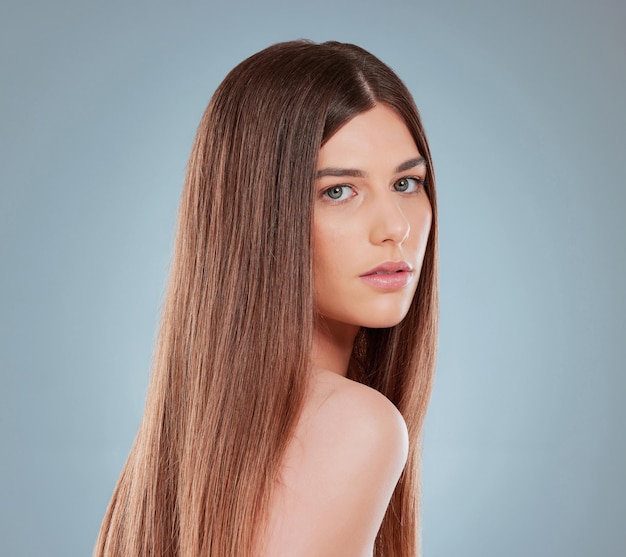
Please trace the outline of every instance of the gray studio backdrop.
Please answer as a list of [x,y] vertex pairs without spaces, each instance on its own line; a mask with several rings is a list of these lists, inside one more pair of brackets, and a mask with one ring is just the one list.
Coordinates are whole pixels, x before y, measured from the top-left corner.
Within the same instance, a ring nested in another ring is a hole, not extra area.
[[438,177],[441,233],[441,331],[438,376],[425,431],[423,477],[423,543],[426,556],[503,557],[617,557],[626,554],[625,329],[625,194],[626,4],[620,1],[437,2],[324,0],[313,2],[109,2],[9,0],[0,5],[0,378],[0,554],[10,557],[65,557],[88,555],[141,416],[185,165],[198,120],[216,85],[238,61],[273,42],[302,37],[351,41],[368,48],[397,70],[413,91],[430,137]]

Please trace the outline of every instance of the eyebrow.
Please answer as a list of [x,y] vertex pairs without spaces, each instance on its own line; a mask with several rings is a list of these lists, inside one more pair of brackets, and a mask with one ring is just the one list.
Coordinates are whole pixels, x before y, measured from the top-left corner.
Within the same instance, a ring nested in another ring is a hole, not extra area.
[[[325,168],[316,172],[316,179],[328,176],[341,177],[347,176],[352,177],[363,178],[367,177],[367,174],[361,170],[357,169],[330,167],[332,168]],[[395,173],[403,172],[410,169],[420,166],[426,166],[426,161],[422,156],[405,161],[394,169]]]

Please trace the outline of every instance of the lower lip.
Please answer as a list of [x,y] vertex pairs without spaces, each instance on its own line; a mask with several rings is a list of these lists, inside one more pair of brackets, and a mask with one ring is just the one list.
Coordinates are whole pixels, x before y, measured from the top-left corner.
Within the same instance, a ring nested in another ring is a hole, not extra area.
[[412,277],[412,272],[406,271],[402,271],[400,272],[385,274],[374,274],[364,275],[360,277],[365,283],[380,290],[389,291],[398,290],[408,285]]

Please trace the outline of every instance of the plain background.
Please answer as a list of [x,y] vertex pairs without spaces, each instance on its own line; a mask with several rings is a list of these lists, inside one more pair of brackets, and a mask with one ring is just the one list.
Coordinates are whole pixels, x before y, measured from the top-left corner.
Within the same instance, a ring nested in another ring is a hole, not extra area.
[[62,557],[88,555],[141,417],[185,166],[197,124],[214,88],[236,63],[271,43],[295,38],[336,39],[364,46],[394,68],[413,92],[429,134],[438,180],[441,235],[441,332],[437,380],[425,432],[423,474],[423,540],[425,556],[502,557],[543,556],[618,557],[626,552],[625,257],[626,4],[620,0],[435,2],[330,0],[288,2],[32,1],[3,0],[0,10],[0,367],[1,373],[0,554],[13,557]]

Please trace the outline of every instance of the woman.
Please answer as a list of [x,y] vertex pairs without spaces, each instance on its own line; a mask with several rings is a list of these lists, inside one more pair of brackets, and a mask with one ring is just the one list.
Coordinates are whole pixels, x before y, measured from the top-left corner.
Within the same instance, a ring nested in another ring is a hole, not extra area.
[[435,353],[437,313],[436,205],[432,165],[425,135],[412,98],[397,76],[371,54],[354,45],[300,41],[272,45],[236,66],[217,89],[201,121],[191,155],[179,213],[177,239],[144,418],[106,514],[95,551],[96,556],[364,556],[413,556],[419,554],[418,525],[419,437],[432,383]]

